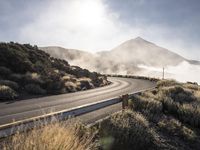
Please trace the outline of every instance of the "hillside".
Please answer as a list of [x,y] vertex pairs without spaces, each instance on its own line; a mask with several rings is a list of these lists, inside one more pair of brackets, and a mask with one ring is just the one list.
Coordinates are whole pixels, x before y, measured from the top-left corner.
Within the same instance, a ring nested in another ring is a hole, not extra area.
[[193,65],[199,65],[200,61],[188,60],[181,56],[175,53],[164,48],[158,46],[139,37],[134,39],[129,40],[121,44],[113,49],[109,51],[102,51],[95,54],[90,53],[83,51],[70,49],[66,49],[59,47],[41,47],[41,49],[45,51],[51,55],[57,58],[62,58],[67,60],[71,63],[75,65],[79,65],[82,67],[95,71],[103,73],[107,73],[130,74],[134,74],[140,72],[144,70],[144,68],[140,68],[139,65],[143,65],[151,67],[156,67],[160,68],[170,66],[176,66],[185,61]]
[[30,97],[36,95],[44,95],[59,94],[78,91],[102,86],[108,84],[108,82],[105,77],[95,72],[90,72],[86,69],[83,69],[77,66],[70,66],[66,60],[59,59],[52,57],[48,54],[43,51],[39,50],[37,46],[32,46],[28,44],[21,44],[10,42],[12,43],[0,43],[0,100],[7,100],[19,98],[20,99]]

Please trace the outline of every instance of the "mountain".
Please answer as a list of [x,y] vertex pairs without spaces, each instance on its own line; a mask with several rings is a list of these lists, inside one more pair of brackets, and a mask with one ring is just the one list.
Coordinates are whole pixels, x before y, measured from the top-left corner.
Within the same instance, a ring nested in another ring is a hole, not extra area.
[[22,44],[10,42],[11,43],[0,43],[0,100],[7,100],[14,99],[18,97],[21,99],[26,97],[30,99],[30,96],[38,95],[42,96],[46,95],[59,94],[78,91],[102,86],[108,84],[106,77],[99,74],[95,72],[91,72],[87,69],[83,69],[77,66],[72,66],[65,60],[60,59],[52,57],[47,53],[41,50],[39,50],[37,46],[32,46],[29,44]]
[[138,36],[137,38],[129,40],[123,43],[109,51],[102,51],[94,54],[83,51],[69,49],[65,49],[60,47],[42,47],[41,49],[45,51],[55,57],[59,58],[63,58],[67,60],[71,63],[75,65],[79,65],[84,68],[103,73],[111,73],[132,74],[141,71],[140,65],[143,65],[151,67],[158,67],[160,68],[170,66],[175,66],[185,61],[191,64],[199,65],[200,63],[199,61],[189,60],[167,49],[160,47],[155,44],[145,40]]
[[158,46],[139,37],[138,38],[132,39],[125,42],[115,48],[110,51],[101,52],[100,55],[108,58],[109,59],[113,59],[121,63],[128,64],[136,64],[134,65],[143,64],[149,66],[161,67],[169,65],[176,65],[185,60],[185,58],[181,57],[181,56],[170,51],[164,48]]

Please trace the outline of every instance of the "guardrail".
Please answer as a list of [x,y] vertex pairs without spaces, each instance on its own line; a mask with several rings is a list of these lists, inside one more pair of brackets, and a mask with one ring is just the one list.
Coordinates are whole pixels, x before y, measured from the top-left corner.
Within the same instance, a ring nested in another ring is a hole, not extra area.
[[[118,97],[114,97],[109,99],[103,100],[96,102],[83,105],[76,107],[71,108],[60,111],[54,112],[40,116],[22,120],[6,124],[0,126],[0,138],[6,137],[16,133],[17,132],[21,132],[26,131],[32,129],[35,125],[40,124],[43,122],[47,123],[56,117],[57,120],[62,120],[77,116],[97,110],[114,104],[121,102],[121,98],[120,96]],[[155,88],[156,87],[151,87],[153,88],[150,88],[134,92],[135,93],[128,93],[129,97],[130,97],[135,94],[149,90],[151,90]]]

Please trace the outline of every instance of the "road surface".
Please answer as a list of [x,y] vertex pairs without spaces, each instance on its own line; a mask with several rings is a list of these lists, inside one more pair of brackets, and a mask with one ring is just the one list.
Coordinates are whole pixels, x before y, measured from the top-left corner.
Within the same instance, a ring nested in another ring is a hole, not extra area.
[[111,77],[107,78],[112,82],[112,84],[102,87],[89,90],[72,93],[52,96],[50,96],[39,98],[35,98],[26,100],[16,101],[12,103],[1,102],[0,105],[0,125],[2,125],[16,121],[38,116],[52,112],[59,111],[65,109],[71,108],[82,105],[87,104],[98,101],[103,100],[109,99],[115,97],[125,94],[132,93],[141,90],[150,88],[155,86],[155,84],[156,83],[145,80],[126,78]]

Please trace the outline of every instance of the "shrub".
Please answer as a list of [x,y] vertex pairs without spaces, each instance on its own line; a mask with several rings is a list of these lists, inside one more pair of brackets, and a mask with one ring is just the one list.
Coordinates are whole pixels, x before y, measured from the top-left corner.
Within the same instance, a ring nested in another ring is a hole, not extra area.
[[131,111],[126,111],[124,112],[118,113],[114,115],[110,118],[100,122],[99,126],[100,142],[103,149],[121,149],[125,150],[130,148],[134,150],[135,149],[145,149],[149,148],[153,146],[153,142],[152,142],[154,138],[152,133],[153,133],[149,128],[148,122],[141,114]]
[[24,75],[15,73],[12,74],[8,77],[9,79],[10,80],[20,83],[23,81]]
[[166,118],[161,120],[160,120],[158,124],[158,125],[162,131],[167,132],[172,136],[177,136],[181,138],[182,138],[187,141],[188,140],[195,140],[195,139],[197,136],[195,132],[181,123],[181,122],[173,118]]
[[46,93],[46,90],[42,89],[39,85],[35,84],[29,84],[25,86],[25,89],[29,94],[42,95]]
[[13,89],[17,91],[19,89],[19,85],[15,82],[7,80],[0,80],[0,85],[3,85],[8,86]]
[[81,89],[83,90],[88,89],[94,88],[94,86],[91,82],[91,79],[87,78],[80,78],[79,80]]
[[200,89],[199,88],[198,84],[187,83],[183,85],[185,86],[183,87],[194,90],[196,91]]
[[0,100],[12,100],[18,97],[17,93],[11,88],[9,86],[1,85],[0,86]]
[[161,113],[163,108],[162,107],[162,103],[153,99],[150,96],[149,98],[145,98],[141,96],[133,96],[132,98],[133,108],[134,110],[143,111],[148,111],[148,112],[156,114],[157,113]]
[[79,88],[80,90],[80,85],[79,87],[78,82],[76,83],[70,81],[66,81],[68,82],[65,82],[65,87],[67,91],[72,92],[76,92]]
[[177,111],[178,111],[178,116],[180,120],[184,122],[189,124],[194,127],[198,127],[199,129],[200,125],[200,108],[198,106],[194,106],[186,104],[182,105],[180,105]]
[[162,99],[163,107],[164,111],[169,113],[176,117],[181,121],[190,125],[194,127],[200,127],[200,109],[198,105],[186,104],[181,104],[177,102],[173,102],[175,101],[171,98],[169,97],[165,97],[163,98]]
[[162,88],[162,93],[165,94],[161,96],[164,97],[169,97],[175,102],[184,103],[188,103],[196,100],[196,99],[191,91],[186,90],[180,86],[174,86],[170,87]]
[[29,72],[25,74],[23,78],[23,84],[28,84],[26,83],[33,84],[42,84],[43,82],[41,79],[39,74],[34,72],[32,73]]
[[178,85],[179,83],[174,80],[161,80],[157,82],[157,86],[160,87],[165,87]]
[[63,81],[56,81],[49,79],[45,84],[46,89],[48,93],[53,94],[62,94],[66,92],[65,85]]
[[10,69],[2,66],[0,66],[0,75],[4,77],[5,77],[9,76],[12,72]]

